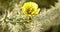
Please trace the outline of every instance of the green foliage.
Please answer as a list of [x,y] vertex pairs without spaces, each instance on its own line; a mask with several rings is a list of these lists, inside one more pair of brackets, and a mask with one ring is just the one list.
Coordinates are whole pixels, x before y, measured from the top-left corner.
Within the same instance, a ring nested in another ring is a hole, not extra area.
[[35,2],[40,5],[38,6],[41,8],[45,8],[49,9],[49,8],[52,6],[50,5],[55,6],[55,3],[59,1],[57,0],[26,0],[27,2],[30,1]]

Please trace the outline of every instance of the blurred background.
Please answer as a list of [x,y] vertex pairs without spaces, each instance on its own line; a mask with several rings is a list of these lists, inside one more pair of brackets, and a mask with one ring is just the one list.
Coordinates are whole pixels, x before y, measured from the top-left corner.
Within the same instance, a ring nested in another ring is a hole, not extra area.
[[[0,0],[0,32],[60,32],[60,0]],[[26,3],[27,2],[34,2],[38,4],[38,6],[41,10],[39,14],[33,17],[32,18],[30,22],[28,18],[29,17],[25,17],[27,16],[23,14],[21,10],[21,9],[25,2]],[[27,22],[28,20],[29,22]]]

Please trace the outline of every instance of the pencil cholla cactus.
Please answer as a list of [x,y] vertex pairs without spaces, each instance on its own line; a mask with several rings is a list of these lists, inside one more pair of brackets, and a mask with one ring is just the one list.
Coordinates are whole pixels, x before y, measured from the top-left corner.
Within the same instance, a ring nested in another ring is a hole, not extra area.
[[[59,1],[59,2],[55,4],[55,7],[51,6],[51,9],[48,9],[47,12],[45,8],[42,10],[45,10],[41,12],[30,19],[28,18],[30,17],[25,17],[27,16],[23,14],[21,9],[23,4],[25,4],[23,2],[25,1],[22,1],[18,3],[17,3],[13,1],[11,2],[14,3],[13,6],[13,10],[11,12],[10,9],[7,9],[3,8],[8,11],[4,13],[7,13],[2,16],[4,17],[0,19],[0,30],[1,28],[0,32],[44,32],[49,28],[51,27],[49,26],[59,25],[60,23],[60,0]],[[55,32],[54,30],[53,32]],[[6,16],[6,14],[7,14],[7,15]]]

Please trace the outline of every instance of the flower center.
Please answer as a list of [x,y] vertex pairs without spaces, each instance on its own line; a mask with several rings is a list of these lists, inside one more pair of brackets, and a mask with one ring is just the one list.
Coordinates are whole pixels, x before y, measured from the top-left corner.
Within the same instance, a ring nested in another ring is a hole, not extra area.
[[35,10],[31,8],[30,10],[28,7],[27,12],[29,14],[30,14]]

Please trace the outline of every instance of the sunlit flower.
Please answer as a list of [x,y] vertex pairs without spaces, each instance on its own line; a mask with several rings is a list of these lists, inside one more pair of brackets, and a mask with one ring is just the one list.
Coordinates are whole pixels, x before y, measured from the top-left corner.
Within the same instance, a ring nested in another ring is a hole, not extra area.
[[24,4],[22,8],[22,12],[26,15],[29,16],[33,16],[39,13],[40,9],[39,9],[37,4],[34,2],[28,2]]

